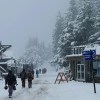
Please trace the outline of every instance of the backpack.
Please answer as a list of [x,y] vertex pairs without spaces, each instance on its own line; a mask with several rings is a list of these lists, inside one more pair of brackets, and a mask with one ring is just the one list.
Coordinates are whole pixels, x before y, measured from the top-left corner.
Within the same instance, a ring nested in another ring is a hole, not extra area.
[[33,80],[33,76],[32,73],[28,73],[28,80]]
[[5,81],[7,83],[5,84],[11,85],[16,83],[16,77],[12,74],[8,74]]

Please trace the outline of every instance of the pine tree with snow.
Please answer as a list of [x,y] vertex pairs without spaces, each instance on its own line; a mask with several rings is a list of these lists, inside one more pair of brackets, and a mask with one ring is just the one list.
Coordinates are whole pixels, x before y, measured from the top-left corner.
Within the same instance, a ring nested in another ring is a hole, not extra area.
[[69,11],[67,12],[65,18],[65,22],[63,22],[67,24],[65,25],[66,27],[63,31],[63,32],[60,36],[58,44],[59,44],[57,51],[58,49],[58,56],[59,54],[58,58],[58,62],[60,65],[61,66],[65,66],[66,68],[65,64],[66,66],[65,62],[66,62],[65,56],[71,53],[70,47],[71,49],[71,43],[74,39],[73,31],[74,27],[74,21],[76,18],[78,12],[77,11],[77,6],[75,0],[71,0],[70,3]]
[[94,5],[93,5],[95,10],[94,13],[95,23],[94,27],[95,25],[95,31],[93,35],[90,35],[89,40],[88,38],[89,43],[98,43],[98,39],[100,36],[100,1],[98,0],[92,0],[92,1]]
[[[49,49],[51,49],[50,46],[48,51],[48,48],[46,47],[45,46],[44,42],[39,43],[38,39],[36,38],[30,38],[27,44],[24,54],[23,53],[22,57],[19,58],[20,63],[27,64],[32,64],[36,67],[41,66],[39,65],[44,64],[42,63],[46,60],[49,60],[47,59],[51,57],[47,55],[49,54],[47,53],[52,54],[50,52],[52,51]],[[50,50],[51,51],[49,52],[49,51]]]
[[70,0],[70,5],[68,11],[65,16],[67,20],[65,21],[70,22],[71,22],[75,20],[78,13],[78,6],[76,2],[76,0]]
[[61,15],[60,11],[59,14],[57,17],[57,19],[54,32],[53,35],[53,52],[55,56],[57,54],[58,42],[61,34],[62,34],[64,27],[63,25],[64,19]]
[[95,33],[95,24],[94,26],[95,22],[94,14],[94,10],[93,7],[94,9],[93,2],[90,0],[84,0],[83,2],[83,6],[81,7],[79,11],[79,15],[77,16],[76,23],[74,26],[75,26],[74,33],[75,31],[75,45],[81,45],[89,43],[88,42],[89,37]]

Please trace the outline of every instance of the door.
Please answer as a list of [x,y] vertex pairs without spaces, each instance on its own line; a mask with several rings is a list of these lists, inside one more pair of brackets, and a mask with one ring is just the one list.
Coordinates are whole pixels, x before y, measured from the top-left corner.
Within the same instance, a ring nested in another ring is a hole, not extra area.
[[84,81],[85,81],[85,68],[84,64],[77,64],[77,80]]

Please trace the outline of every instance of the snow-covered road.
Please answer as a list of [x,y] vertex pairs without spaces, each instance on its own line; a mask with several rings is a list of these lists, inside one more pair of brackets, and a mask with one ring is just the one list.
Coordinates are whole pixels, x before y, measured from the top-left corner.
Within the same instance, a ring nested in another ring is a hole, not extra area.
[[20,79],[16,79],[18,80],[18,84],[17,89],[18,90],[14,91],[13,96],[12,98],[8,98],[8,94],[7,90],[4,90],[4,81],[0,80],[0,100],[11,100],[9,99],[14,100],[100,100],[100,84],[98,83],[96,83],[96,87],[97,93],[95,94],[93,90],[93,84],[91,83],[80,82],[74,81],[69,81],[68,83],[66,82],[62,82],[59,84],[54,84],[55,80],[57,76],[57,72],[56,74],[55,70],[49,70],[48,68],[48,72],[45,74],[43,74],[39,75],[39,78],[35,78],[33,81],[32,88],[28,88],[27,81],[26,82],[26,88],[22,88],[21,85],[21,81]]
[[[56,77],[56,73],[51,73],[50,75],[49,71],[47,74],[40,74],[38,79],[37,77],[36,79],[36,75],[32,83],[32,88],[28,88],[28,83],[26,80],[26,87],[24,88],[21,87],[21,82],[20,78],[17,78],[18,84],[18,86],[16,86],[17,90],[13,92],[13,96],[12,96],[11,100],[45,100],[43,99],[47,100],[51,100],[51,98],[49,94],[49,91],[47,90],[50,90],[51,86],[54,85],[54,81]],[[4,90],[4,80],[0,80],[0,100],[7,100],[11,98],[8,98],[8,90]]]
[[[20,79],[18,79],[18,83],[17,90],[13,92],[13,95],[12,100],[34,100],[32,99],[37,100],[42,100],[42,98],[46,98],[46,97],[48,94],[48,88],[49,82],[45,80],[40,80],[40,77],[39,79],[33,80],[33,83],[32,88],[28,88],[27,81],[26,84],[26,88],[21,88],[21,84]],[[0,88],[0,100],[8,100],[9,99],[8,96],[8,91],[3,89],[4,85],[2,85],[2,88],[0,85],[1,90]],[[2,81],[2,84],[4,84],[4,81]],[[4,94],[2,92],[3,90]]]

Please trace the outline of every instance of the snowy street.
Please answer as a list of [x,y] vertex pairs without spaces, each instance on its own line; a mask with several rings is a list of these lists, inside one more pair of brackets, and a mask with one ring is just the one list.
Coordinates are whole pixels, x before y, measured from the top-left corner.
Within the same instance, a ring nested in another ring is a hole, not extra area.
[[100,100],[100,0],[1,0],[0,5],[0,100]]
[[93,90],[93,84],[91,83],[80,82],[70,81],[67,83],[66,81],[59,84],[58,83],[54,84],[55,80],[57,76],[57,72],[54,71],[56,70],[52,70],[48,68],[47,70],[48,70],[46,74],[41,74],[40,73],[39,78],[35,78],[33,81],[32,88],[28,88],[27,81],[26,82],[26,88],[22,88],[21,86],[21,82],[19,78],[17,79],[18,81],[18,86],[16,87],[17,89],[18,90],[14,91],[13,96],[12,98],[8,98],[8,91],[6,90],[4,90],[4,81],[0,80],[0,100],[9,100],[7,99],[16,100],[100,100],[100,84],[96,84],[97,93],[95,94]]

